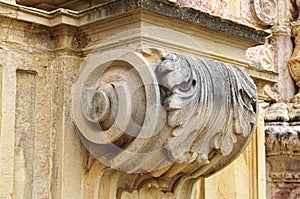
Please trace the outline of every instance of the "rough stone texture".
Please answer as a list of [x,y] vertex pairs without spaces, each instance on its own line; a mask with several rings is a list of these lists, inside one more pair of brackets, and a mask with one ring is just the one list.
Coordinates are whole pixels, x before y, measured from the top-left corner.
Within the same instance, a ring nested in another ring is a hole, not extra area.
[[[110,1],[112,0],[84,0],[86,1],[78,0],[69,1],[65,0],[54,0],[50,1],[42,0],[4,0],[2,1],[9,2],[16,2],[19,4],[46,10],[53,10],[59,8],[65,8],[75,10],[82,10],[89,7],[103,3],[105,3]],[[179,4],[180,6],[185,7],[190,7],[209,13],[213,15],[219,16],[223,18],[228,18],[229,9],[228,8],[228,0],[216,0],[212,1],[204,0],[168,0],[171,2],[175,2]]]
[[300,164],[299,154],[300,150],[300,132],[299,119],[300,113],[298,104],[288,103],[290,104],[282,103],[276,103],[269,106],[266,110],[265,120],[267,125],[265,130],[266,138],[266,149],[267,171],[269,184],[268,195],[273,198],[297,198],[299,193],[298,189],[300,180],[299,166]]
[[[16,198],[20,198],[24,197],[31,198],[37,196],[41,198],[48,198],[51,196],[50,191],[50,184],[49,180],[51,177],[50,173],[51,167],[50,157],[52,155],[50,151],[51,135],[49,131],[51,125],[50,104],[51,98],[48,97],[51,91],[49,77],[46,73],[50,55],[46,54],[48,42],[46,28],[38,27],[33,30],[28,28],[31,24],[24,24],[16,22],[11,23],[9,19],[2,20],[1,37],[1,64],[3,73],[2,80],[2,91],[8,95],[3,100],[1,134],[1,159],[0,168],[3,181],[1,181],[1,197],[5,198],[12,194]],[[28,45],[23,45],[25,40]]]
[[278,124],[274,123],[270,123],[271,126],[266,126],[266,145],[268,168],[268,172],[270,183],[270,194],[273,198],[277,199],[282,198],[290,198],[294,199],[299,197],[299,187],[300,177],[299,170],[300,160],[299,156],[300,148],[300,143],[299,139],[300,135],[299,123],[290,123],[287,125],[277,126]]
[[[291,23],[294,20],[298,20],[298,15],[299,1],[277,1],[277,16],[275,22],[271,28],[271,44],[275,47],[274,66],[279,73],[279,81],[277,85],[270,85],[269,90],[272,96],[278,96],[278,98],[274,97],[271,103],[266,106],[266,116],[265,114],[266,127],[265,131],[266,137],[266,154],[267,168],[268,188],[267,195],[271,198],[299,198],[299,152],[300,148],[299,133],[299,94],[295,95],[295,83],[292,81],[291,76],[297,83],[299,80],[299,69],[298,63],[299,55],[299,25],[298,21]],[[293,41],[290,39],[294,36]]]
[[268,195],[273,198],[297,198],[296,190],[292,193],[293,190],[299,187],[300,177],[299,169],[300,161],[299,157],[300,147],[300,143],[299,136],[300,138],[299,115],[299,107],[297,104],[289,103],[290,104],[282,103],[276,103],[269,106],[266,110],[265,120],[267,125],[265,130],[266,138],[266,149],[267,171],[269,186]]
[[[84,68],[84,61],[89,53],[101,53],[110,47],[114,49],[140,49],[147,58],[152,59],[147,48],[163,48],[169,51],[218,60],[218,61],[244,68],[250,75],[257,86],[259,99],[264,100],[263,85],[276,82],[276,74],[250,64],[245,58],[245,50],[249,47],[263,42],[266,33],[191,9],[184,8],[181,14],[175,4],[159,1],[133,1],[133,5],[125,1],[116,1],[121,3],[119,7],[115,4],[105,4],[103,8],[96,8],[83,12],[76,12],[61,10],[53,13],[9,5],[1,3],[0,50],[1,105],[0,160],[0,198],[138,198],[198,198],[218,199],[222,197],[229,198],[264,198],[264,147],[262,114],[260,118],[257,133],[245,152],[223,171],[206,179],[190,180],[185,178],[180,182],[160,180],[161,172],[154,173],[155,178],[148,174],[141,175],[124,173],[107,168],[91,156],[80,141],[73,122],[74,117],[72,112],[74,85]],[[114,35],[125,30],[136,29],[127,37],[114,37],[110,39],[110,35]],[[189,34],[188,40],[182,35],[174,37],[173,32]],[[131,8],[130,12],[125,12],[126,8]],[[176,174],[176,170],[168,175]],[[201,48],[195,43],[201,43]],[[297,195],[295,190],[291,195]],[[186,165],[187,170],[192,167]],[[175,32],[165,31],[171,29]],[[166,28],[162,32],[161,27]],[[103,44],[95,47],[99,43]]]
[[6,3],[15,4],[17,2],[14,0],[1,0],[1,1]]
[[191,7],[195,9],[198,9],[204,12],[210,13],[210,14],[222,17],[223,18],[228,18],[229,13],[228,4],[228,0],[215,0],[211,1],[207,0],[178,0],[174,2],[180,3],[179,4],[180,6]]
[[[291,21],[296,20],[298,16],[297,1],[269,1],[261,1],[267,4],[261,4],[262,8],[258,7],[254,7],[254,18],[256,22],[256,26],[267,29],[269,28],[271,33],[268,44],[272,46],[274,50],[273,67],[269,68],[279,73],[279,80],[277,84],[267,85],[264,90],[269,97],[265,100],[270,104],[265,106],[266,110],[265,118],[266,126],[265,132],[266,138],[266,152],[267,192],[267,197],[276,199],[283,198],[299,198],[299,148],[300,144],[299,137],[299,94],[295,96],[295,84],[291,77],[298,81],[299,72],[298,65],[298,38],[299,34],[297,22],[291,27]],[[258,59],[254,56],[250,58],[261,63],[267,67],[270,62],[265,62],[266,58],[262,58]],[[275,12],[261,12],[266,9],[265,5],[274,7]],[[295,48],[292,56],[293,44],[291,38],[292,34],[295,39]],[[266,48],[266,46],[257,47],[258,50],[253,50],[252,55],[258,53],[260,48]],[[263,17],[267,13],[265,21]]]

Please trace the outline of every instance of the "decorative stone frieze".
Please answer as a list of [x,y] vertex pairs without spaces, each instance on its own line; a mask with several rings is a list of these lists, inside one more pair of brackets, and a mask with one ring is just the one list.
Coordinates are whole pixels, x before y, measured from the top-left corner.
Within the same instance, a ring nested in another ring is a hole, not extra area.
[[265,133],[266,139],[265,144],[266,148],[267,176],[270,180],[270,193],[272,197],[276,199],[285,198],[297,198],[297,188],[299,188],[300,176],[300,131],[299,122],[300,110],[298,104],[275,103],[266,109],[266,115],[265,119],[266,123]]
[[266,139],[267,137],[266,143],[266,147],[267,155],[277,155],[281,154],[288,155],[299,155],[300,151],[300,140],[299,142],[300,128],[297,126],[266,126]]
[[[268,174],[268,178],[272,180],[271,189],[272,194],[275,199],[277,194],[282,196],[282,192],[286,191],[289,194],[292,190],[286,188],[293,183],[295,183],[296,187],[299,187],[300,177],[300,171],[299,173],[300,165],[300,155],[299,126],[266,126],[266,159],[268,166],[267,172]],[[279,190],[275,191],[277,186],[279,186]]]
[[[291,58],[292,59],[288,60],[287,64],[289,68],[290,73],[295,81],[298,87],[300,86],[300,63],[300,33],[300,22],[298,19],[297,21],[293,23],[292,30],[292,34],[294,38],[295,47]],[[300,93],[298,92],[293,99],[293,102],[298,103],[300,103]]]

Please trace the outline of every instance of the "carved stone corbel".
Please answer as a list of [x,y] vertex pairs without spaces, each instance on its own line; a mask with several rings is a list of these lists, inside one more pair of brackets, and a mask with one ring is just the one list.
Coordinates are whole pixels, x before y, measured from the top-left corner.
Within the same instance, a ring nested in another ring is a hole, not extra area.
[[[208,176],[220,170],[232,162],[244,149],[250,140],[254,132],[258,113],[256,87],[248,75],[240,68],[212,60],[203,59],[198,57],[173,53],[165,53],[156,49],[127,52],[123,51],[111,51],[91,56],[83,70],[80,74],[73,90],[73,118],[82,142],[91,154],[106,166],[124,174],[133,175],[145,172],[143,182],[150,182],[153,176],[161,181],[167,182],[168,186],[165,191],[172,192],[180,187],[191,185],[200,177]],[[178,198],[185,198],[182,194],[188,194],[177,192]],[[131,189],[140,190],[141,185],[136,185]],[[151,185],[158,183],[157,179]],[[125,194],[138,194],[133,192]]]

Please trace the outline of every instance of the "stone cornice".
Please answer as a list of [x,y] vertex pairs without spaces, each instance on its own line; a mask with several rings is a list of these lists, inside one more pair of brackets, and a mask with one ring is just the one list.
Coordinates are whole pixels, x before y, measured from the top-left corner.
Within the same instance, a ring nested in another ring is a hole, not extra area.
[[34,8],[13,4],[8,4],[0,1],[0,15],[46,26],[52,27],[64,24],[79,27],[109,17],[115,16],[121,14],[128,13],[142,9],[179,19],[191,23],[195,23],[199,24],[205,28],[235,36],[252,42],[263,43],[265,38],[268,34],[267,32],[259,30],[227,20],[190,8],[179,7],[177,4],[171,2],[159,0],[132,0],[128,1],[122,0],[117,0],[106,3],[97,5],[97,6],[80,11],[75,11],[61,8],[50,12]]

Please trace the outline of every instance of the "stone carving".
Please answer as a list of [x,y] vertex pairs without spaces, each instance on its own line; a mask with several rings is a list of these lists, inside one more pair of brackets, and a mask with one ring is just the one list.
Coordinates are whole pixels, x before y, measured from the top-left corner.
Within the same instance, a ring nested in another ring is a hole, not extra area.
[[267,99],[264,101],[273,102],[278,102],[280,98],[279,93],[279,87],[277,83],[273,84],[269,84],[265,85],[263,89],[266,95],[267,95]]
[[289,198],[287,199],[296,199],[300,198],[300,187],[297,188],[294,189],[294,191],[293,189],[289,195]]
[[[300,152],[300,139],[299,141],[300,132],[299,125],[292,123],[287,123],[283,124],[282,122],[278,124],[274,122],[275,123],[269,123],[265,130],[266,140],[266,160],[268,164],[269,172],[269,177],[272,179],[273,183],[280,182],[286,185],[290,182],[293,183],[300,182],[300,175],[299,170],[300,160],[299,156]],[[280,190],[284,190],[286,187],[280,187]],[[287,196],[284,198],[288,198]]]
[[266,137],[266,150],[268,155],[283,154],[299,154],[300,152],[300,142],[299,140],[300,130],[298,127],[294,126],[267,126],[265,131]]
[[[233,145],[236,141],[236,136],[241,134],[246,138],[253,130],[253,126],[256,121],[256,103],[257,99],[254,86],[243,71],[237,68],[227,66],[219,62],[200,59],[196,57],[187,56],[170,53],[165,56],[163,61],[158,66],[157,70],[159,83],[163,94],[163,103],[168,113],[167,118],[168,125],[174,128],[165,148],[173,160],[180,160],[185,163],[197,158],[200,164],[209,164],[208,156],[214,149],[223,155],[227,155],[232,151]],[[225,119],[223,116],[229,113],[229,117]],[[180,148],[176,143],[182,143]],[[211,143],[204,146],[203,143]],[[192,140],[187,139],[187,137],[192,138]],[[183,155],[182,151],[186,151]]]
[[164,175],[168,178],[176,178],[185,174],[189,177],[177,186],[183,186],[190,179],[197,179],[198,177],[210,175],[223,168],[235,159],[242,151],[250,140],[255,129],[257,117],[257,101],[256,88],[253,82],[242,69],[219,62],[196,57],[172,53],[166,53],[160,58],[163,52],[154,49],[141,52],[134,52],[112,51],[92,56],[81,73],[74,88],[73,99],[73,117],[82,142],[92,155],[109,167],[127,173],[149,173],[156,177]]
[[[290,60],[288,60],[287,64],[291,75],[296,82],[296,84],[299,88],[300,84],[300,72],[299,68],[300,58],[300,50],[300,24],[299,15],[300,1],[298,0],[291,0],[291,5],[292,3],[291,10],[292,16],[295,21],[292,24],[292,35],[294,39],[294,43],[295,45],[293,53]],[[294,97],[292,101],[292,102],[296,103],[300,103],[300,93],[298,92]]]
[[274,121],[282,121],[280,122],[288,121],[289,119],[288,105],[284,103],[272,103],[266,110],[265,117],[265,121],[269,122]]
[[275,71],[274,66],[274,52],[275,54],[274,48],[272,45],[268,44],[263,44],[265,45],[261,45],[253,47],[247,49],[246,53],[247,59],[260,63],[263,68],[267,70],[270,70]]
[[[300,43],[300,22],[299,20],[293,23],[292,31],[292,34],[294,38],[295,47],[291,58],[287,63],[291,75],[296,82],[296,84],[299,88],[300,84]],[[298,92],[294,97],[292,101],[295,103],[300,103],[300,93]]]
[[291,19],[292,21],[297,19],[299,16],[299,9],[298,9],[300,6],[300,1],[298,0],[290,0],[290,2],[289,2],[291,6],[290,7],[291,15],[292,19]]
[[252,5],[253,15],[255,19],[256,19],[258,24],[264,26],[273,25],[277,16],[277,1],[275,0],[252,0],[254,1],[250,1]]

